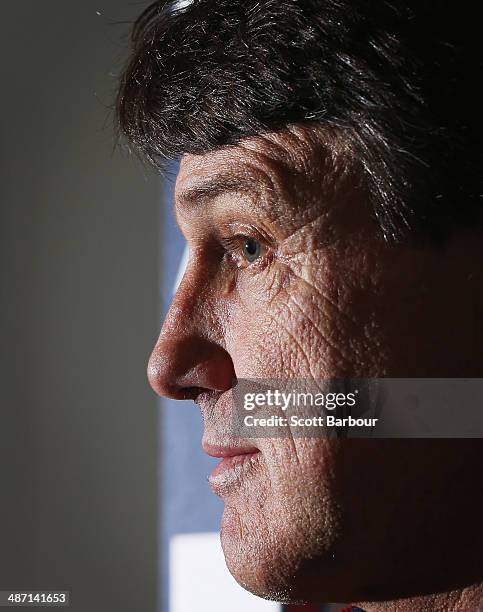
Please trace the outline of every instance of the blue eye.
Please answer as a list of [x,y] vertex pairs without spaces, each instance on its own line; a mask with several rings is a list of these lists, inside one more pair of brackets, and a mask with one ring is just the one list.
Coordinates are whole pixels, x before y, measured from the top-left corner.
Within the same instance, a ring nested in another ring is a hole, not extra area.
[[245,259],[251,263],[257,259],[261,254],[261,246],[260,242],[250,237],[243,238],[242,247],[242,253]]
[[262,242],[250,236],[240,234],[220,239],[221,243],[225,252],[229,254],[239,267],[245,267],[259,259],[265,255],[265,249]]

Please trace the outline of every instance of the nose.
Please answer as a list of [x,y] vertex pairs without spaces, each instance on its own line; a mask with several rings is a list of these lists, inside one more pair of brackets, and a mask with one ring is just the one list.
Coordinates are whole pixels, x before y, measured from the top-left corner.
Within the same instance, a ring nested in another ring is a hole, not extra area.
[[218,341],[205,336],[202,321],[194,315],[192,305],[183,306],[178,303],[172,305],[148,364],[148,379],[153,390],[161,396],[174,399],[195,399],[200,392],[209,391],[225,392],[233,387],[235,375],[233,362],[229,354]]

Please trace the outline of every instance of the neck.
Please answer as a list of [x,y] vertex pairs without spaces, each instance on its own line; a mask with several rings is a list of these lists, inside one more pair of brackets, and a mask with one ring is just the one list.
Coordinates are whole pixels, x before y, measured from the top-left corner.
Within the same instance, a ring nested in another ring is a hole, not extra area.
[[474,612],[483,611],[483,581],[464,588],[444,593],[414,597],[382,602],[362,602],[355,604],[367,612],[414,612],[415,609],[419,612]]

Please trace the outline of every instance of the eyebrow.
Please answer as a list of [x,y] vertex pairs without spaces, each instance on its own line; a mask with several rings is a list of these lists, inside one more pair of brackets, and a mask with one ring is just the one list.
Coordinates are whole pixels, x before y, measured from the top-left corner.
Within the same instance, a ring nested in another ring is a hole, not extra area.
[[213,176],[194,182],[176,194],[177,203],[183,206],[190,207],[199,206],[207,203],[215,198],[230,192],[248,192],[255,193],[257,190],[253,182],[244,177],[234,174],[220,173]]

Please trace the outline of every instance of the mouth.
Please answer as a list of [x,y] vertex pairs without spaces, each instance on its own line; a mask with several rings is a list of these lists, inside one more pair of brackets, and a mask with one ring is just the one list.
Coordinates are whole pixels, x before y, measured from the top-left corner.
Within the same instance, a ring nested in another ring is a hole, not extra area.
[[216,495],[222,497],[226,496],[240,486],[254,472],[261,457],[260,450],[254,447],[248,446],[220,446],[210,444],[204,441],[203,448],[206,453],[211,456],[220,459],[220,461],[208,477],[208,482],[210,487]]

